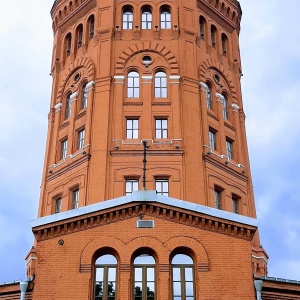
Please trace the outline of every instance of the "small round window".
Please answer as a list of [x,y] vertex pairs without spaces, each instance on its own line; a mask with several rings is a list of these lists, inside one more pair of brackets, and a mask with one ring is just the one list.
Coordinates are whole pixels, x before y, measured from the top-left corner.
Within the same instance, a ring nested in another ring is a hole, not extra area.
[[215,74],[214,77],[215,82],[218,83],[220,82],[220,78],[219,75]]
[[152,59],[149,55],[145,55],[144,57],[143,55],[142,61],[144,65],[148,65],[152,63]]
[[74,82],[78,82],[80,78],[80,74],[78,72],[74,77]]

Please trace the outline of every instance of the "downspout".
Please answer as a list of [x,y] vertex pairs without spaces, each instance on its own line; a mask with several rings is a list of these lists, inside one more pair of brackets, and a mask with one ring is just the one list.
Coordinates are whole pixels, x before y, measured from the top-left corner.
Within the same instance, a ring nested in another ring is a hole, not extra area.
[[262,280],[254,280],[254,285],[256,290],[257,300],[262,300],[261,295],[262,288],[263,282]]
[[20,300],[25,300],[26,291],[28,286],[28,281],[21,281],[20,284],[21,295]]

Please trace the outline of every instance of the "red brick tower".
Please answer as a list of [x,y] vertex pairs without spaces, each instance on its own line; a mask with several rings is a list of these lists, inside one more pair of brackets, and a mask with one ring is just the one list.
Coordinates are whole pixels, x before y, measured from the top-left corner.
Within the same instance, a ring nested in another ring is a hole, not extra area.
[[257,277],[266,274],[267,256],[259,241],[247,146],[240,81],[241,69],[239,46],[241,8],[237,0],[170,0],[166,1],[106,0],[56,0],[51,11],[53,21],[54,41],[52,67],[53,85],[49,116],[48,134],[38,216],[32,223],[36,245],[27,256],[28,277],[34,277],[33,299],[91,299],[95,300],[132,299],[148,300],[179,299],[254,299],[253,275]]

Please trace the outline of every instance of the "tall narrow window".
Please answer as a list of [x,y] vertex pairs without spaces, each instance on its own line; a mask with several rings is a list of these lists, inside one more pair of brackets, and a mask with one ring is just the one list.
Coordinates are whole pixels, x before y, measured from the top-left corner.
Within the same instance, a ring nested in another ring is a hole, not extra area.
[[132,29],[133,27],[133,9],[130,7],[125,7],[123,10],[123,29]]
[[83,149],[84,145],[85,131],[85,129],[80,129],[82,130],[78,131],[78,138],[77,149]]
[[87,107],[87,102],[88,94],[87,87],[87,83],[85,83],[82,87],[81,105],[81,109],[83,109]]
[[125,183],[125,194],[128,195],[132,194],[133,191],[138,191],[138,183],[139,183],[138,179],[127,179]]
[[172,300],[191,300],[195,299],[195,295],[194,272],[194,263],[191,257],[187,255],[183,254],[178,254],[173,257],[172,262]]
[[68,33],[65,39],[65,46],[66,52],[66,56],[69,56],[71,53],[72,40],[72,36],[71,33]]
[[232,195],[232,207],[233,213],[234,213],[238,214],[239,212],[238,206],[239,202],[239,197],[235,195]]
[[116,294],[117,286],[116,282],[117,276],[117,259],[113,255],[107,254],[101,256],[96,260],[95,265],[95,295],[94,300],[116,300]]
[[168,7],[163,7],[162,6],[160,15],[161,19],[160,18],[161,29],[171,29],[171,15],[170,8]]
[[223,110],[223,117],[226,121],[227,120],[229,119],[228,108],[228,103],[227,98],[224,94],[223,96],[223,104],[222,102]]
[[60,157],[61,159],[65,159],[67,156],[67,141],[68,143],[67,139],[64,139],[61,143],[61,152]]
[[66,101],[65,114],[65,119],[68,119],[70,117],[71,113],[71,95],[70,93],[67,97]]
[[130,98],[139,98],[139,84],[140,86],[139,78],[139,73],[135,72],[136,71],[132,71],[128,73],[128,78],[127,93],[127,97]]
[[55,204],[55,213],[60,213],[61,211],[62,200],[63,199],[60,198],[56,199]]
[[77,29],[77,49],[81,48],[83,44],[83,28],[82,24],[80,24]]
[[199,21],[200,31],[200,35],[201,39],[205,40],[203,39],[205,39],[206,23],[205,19],[201,16],[200,15]]
[[159,139],[168,138],[168,120],[166,119],[156,119],[155,122],[155,138]]
[[169,183],[168,179],[156,179],[155,184],[156,182],[156,190],[157,194],[159,194],[163,196],[168,196],[169,194]]
[[155,262],[154,257],[146,254],[142,254],[134,259],[134,300],[156,300],[156,273]]
[[151,8],[149,7],[146,7],[142,8],[142,29],[151,29],[152,27],[152,15]]
[[88,24],[89,36],[89,40],[90,40],[94,37],[95,29],[95,19],[94,15],[91,15],[88,20]]
[[78,208],[79,198],[79,189],[75,189],[77,190],[73,190],[72,193],[72,209],[76,209]]
[[210,84],[207,84],[206,95],[206,104],[208,109],[212,109],[212,101],[211,88]]
[[213,24],[211,27],[211,44],[213,48],[216,48],[216,38],[217,30],[215,26]]
[[227,51],[228,39],[226,35],[223,33],[221,37],[222,43],[222,53],[225,57],[227,53]]
[[227,156],[229,159],[233,159],[233,144],[232,140],[229,140],[231,139],[226,138],[226,152]]
[[215,207],[216,209],[220,209],[222,208],[221,201],[221,191],[219,189],[215,188],[214,191],[214,195]]
[[209,146],[211,151],[216,150],[216,132],[211,129],[209,129]]
[[166,98],[167,96],[167,76],[165,72],[160,72],[162,71],[155,73],[155,98]]
[[126,122],[126,138],[129,139],[136,139],[138,138],[139,124],[139,120],[137,119],[127,119]]

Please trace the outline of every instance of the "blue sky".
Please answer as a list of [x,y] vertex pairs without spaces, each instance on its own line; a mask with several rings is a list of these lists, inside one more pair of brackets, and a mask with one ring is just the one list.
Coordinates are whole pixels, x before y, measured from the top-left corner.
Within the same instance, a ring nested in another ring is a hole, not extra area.
[[[298,21],[300,13],[299,0],[290,0],[288,5],[284,6],[280,0],[240,0],[243,12],[241,36],[241,51],[243,70],[242,84],[244,107],[246,115],[248,142],[258,217],[260,221],[260,230],[261,242],[270,256],[269,267],[269,276],[281,277],[300,280],[300,217],[300,192],[299,188],[300,176],[298,150],[300,146],[300,99],[300,35]],[[51,90],[50,63],[52,47],[52,35],[50,12],[53,0],[14,0],[1,5],[0,16],[0,36],[1,40],[0,57],[0,126],[1,130],[0,153],[0,282],[6,282],[25,278],[25,266],[24,257],[32,245],[33,238],[28,221],[36,217],[43,162]],[[7,13],[14,10],[14,14]]]

